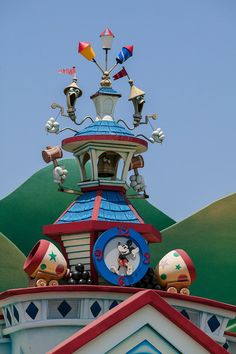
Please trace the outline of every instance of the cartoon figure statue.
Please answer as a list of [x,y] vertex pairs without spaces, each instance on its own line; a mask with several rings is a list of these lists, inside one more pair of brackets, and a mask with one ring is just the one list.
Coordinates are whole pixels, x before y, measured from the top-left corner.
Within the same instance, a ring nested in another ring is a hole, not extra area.
[[131,240],[127,240],[127,242],[125,243],[118,242],[118,246],[117,246],[119,254],[118,257],[117,261],[118,265],[118,268],[115,267],[117,266],[111,266],[110,270],[118,275],[119,275],[119,271],[121,267],[125,267],[126,269],[126,275],[131,275],[133,272],[133,267],[131,263],[130,262],[130,258],[133,259],[135,259],[138,252],[139,252],[139,248],[138,247],[134,247],[132,246],[132,242]]

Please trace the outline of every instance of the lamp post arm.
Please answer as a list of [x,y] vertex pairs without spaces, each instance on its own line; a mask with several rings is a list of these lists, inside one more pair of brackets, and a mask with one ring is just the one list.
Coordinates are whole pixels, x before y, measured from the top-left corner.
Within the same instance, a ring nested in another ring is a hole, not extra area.
[[120,119],[116,122],[118,123],[121,122],[125,125],[127,129],[131,130],[131,131],[135,129],[134,125],[131,129],[124,120]]
[[94,58],[92,60],[97,66],[101,71],[104,75],[104,70],[102,68],[97,62]]
[[51,106],[52,110],[53,109],[59,108],[60,110],[60,112],[59,112],[61,116],[63,116],[69,118],[69,116],[64,113],[64,107],[63,107],[60,105],[56,103],[52,103]]
[[[60,109],[59,114],[64,117],[70,118],[70,116],[66,115],[64,112],[64,108],[60,105],[56,103],[52,103],[51,106],[52,110],[53,109],[59,108]],[[93,124],[94,122],[94,121],[92,117],[88,116],[86,116],[82,121],[78,123],[76,120],[73,120],[74,124],[78,125],[78,126],[83,124],[87,119],[90,119]],[[65,128],[61,130],[58,133],[63,131],[67,129],[69,129],[76,132],[79,132],[70,128]]]
[[135,136],[138,137],[142,137],[148,141],[152,143],[154,143],[154,140],[152,138],[148,138],[144,135],[143,134],[139,134]]
[[72,131],[76,133],[77,133],[79,132],[69,127],[67,127],[62,129],[56,134],[58,134],[64,131],[68,130]]
[[68,188],[64,187],[60,184],[58,184],[59,188],[58,189],[59,192],[63,192],[69,194],[82,195],[83,193],[83,192]]
[[95,122],[92,117],[88,116],[87,116],[79,123],[75,121],[74,122],[77,126],[78,124],[78,126],[83,124],[87,119],[91,120],[92,124],[93,123]]
[[108,71],[108,74],[110,74],[116,67],[119,63],[118,62],[112,66]]
[[151,127],[154,131],[154,129],[150,121],[150,119],[156,120],[158,117],[158,115],[157,114],[153,114],[151,115],[147,115],[145,116],[145,120],[142,122],[141,120],[139,124],[141,125],[142,124],[150,124]]

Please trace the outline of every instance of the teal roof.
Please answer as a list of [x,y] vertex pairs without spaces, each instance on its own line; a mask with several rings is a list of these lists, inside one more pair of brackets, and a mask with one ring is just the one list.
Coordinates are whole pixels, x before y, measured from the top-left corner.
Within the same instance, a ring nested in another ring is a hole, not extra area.
[[119,136],[134,137],[134,134],[132,133],[123,126],[122,126],[114,121],[110,121],[101,120],[97,121],[96,121],[79,132],[74,135],[76,136],[97,135],[114,135]]
[[[133,210],[128,203],[126,199],[122,193],[117,191],[102,191],[102,196],[97,218],[96,220],[103,221],[119,222],[140,223],[138,216]],[[56,224],[63,224],[71,222],[78,222],[92,220],[93,211],[95,204],[95,200],[97,196],[98,191],[88,191],[83,194],[75,200],[75,201],[65,213],[57,220]]]
[[103,87],[99,89],[98,92],[98,93],[107,94],[120,95],[122,94],[120,94],[112,88],[110,87]]

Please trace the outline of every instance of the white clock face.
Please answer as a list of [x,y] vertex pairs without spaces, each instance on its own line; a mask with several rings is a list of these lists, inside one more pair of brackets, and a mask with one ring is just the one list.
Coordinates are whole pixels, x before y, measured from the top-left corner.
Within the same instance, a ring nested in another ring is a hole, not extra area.
[[150,252],[147,244],[144,238],[138,232],[131,228],[126,228],[121,226],[112,228],[102,233],[96,241],[93,248],[93,259],[95,267],[101,276],[110,283],[121,286],[130,286],[136,283],[146,275],[150,262]]
[[133,241],[131,247],[134,249],[132,254],[127,248],[127,237],[115,237],[108,242],[105,247],[104,252],[104,262],[107,268],[115,273],[120,276],[127,276],[127,262],[132,266],[132,274],[137,269],[140,263],[140,255],[138,247]]

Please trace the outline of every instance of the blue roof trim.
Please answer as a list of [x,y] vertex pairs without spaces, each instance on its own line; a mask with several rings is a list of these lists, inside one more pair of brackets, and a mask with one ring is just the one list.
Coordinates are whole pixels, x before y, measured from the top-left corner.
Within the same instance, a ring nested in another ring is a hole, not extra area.
[[76,222],[90,220],[92,219],[92,215],[94,206],[94,202],[96,197],[96,191],[91,191],[93,192],[87,192],[78,197],[75,202],[66,212],[57,222],[57,224],[62,224],[72,222]]
[[100,93],[117,94],[115,95],[119,94],[117,91],[110,87],[103,87],[99,89],[98,92]]
[[134,137],[134,134],[129,131],[123,126],[113,121],[108,121],[100,120],[102,121],[97,121],[88,126],[79,132],[74,135],[77,136],[98,135],[112,135],[123,136]]
[[139,219],[136,216],[132,210],[131,210],[124,197],[120,192],[110,191],[103,191],[102,196],[102,198],[100,208],[98,216],[98,220],[102,221],[125,222],[136,223],[140,223]]
[[[123,222],[136,223],[140,223],[140,222],[136,215],[130,208],[125,198],[120,192],[116,191],[103,191],[102,196],[98,218],[99,221]],[[92,220],[92,216],[93,212],[95,199],[96,199],[97,191],[89,191],[91,192],[86,192],[76,199],[75,202],[66,212],[55,224],[63,224],[67,223],[85,221]]]

